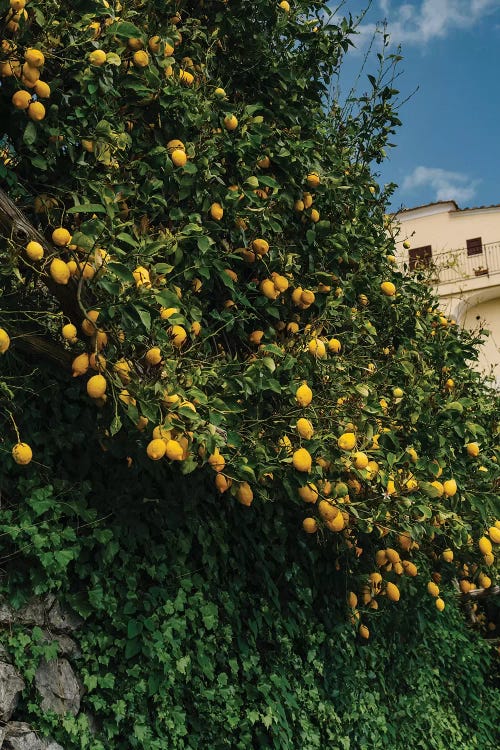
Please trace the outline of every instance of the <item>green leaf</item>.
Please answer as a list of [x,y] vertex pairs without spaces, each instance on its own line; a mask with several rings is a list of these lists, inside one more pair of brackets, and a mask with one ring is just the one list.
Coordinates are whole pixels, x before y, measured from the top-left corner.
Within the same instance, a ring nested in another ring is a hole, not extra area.
[[101,204],[85,203],[87,204],[76,205],[68,209],[66,213],[70,214],[85,213],[106,213],[106,208]]
[[129,22],[118,22],[111,25],[109,29],[110,33],[123,38],[127,39],[131,37],[135,37],[143,39],[143,32],[136,26]]
[[128,267],[118,262],[112,261],[106,265],[106,270],[118,278],[122,281],[130,283],[134,283],[134,278],[132,273]]
[[23,135],[23,142],[29,146],[33,145],[36,141],[37,137],[37,130],[33,121],[29,121],[26,126]]

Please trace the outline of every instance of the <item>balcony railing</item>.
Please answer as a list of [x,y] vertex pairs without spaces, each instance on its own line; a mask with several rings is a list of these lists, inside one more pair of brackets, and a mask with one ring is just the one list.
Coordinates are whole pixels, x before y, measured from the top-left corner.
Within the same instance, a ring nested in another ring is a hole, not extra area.
[[[500,274],[500,242],[482,244],[482,252],[471,255],[467,254],[467,247],[434,254],[428,261],[424,261],[420,268],[426,267],[430,273],[430,280],[437,285],[457,283],[485,276],[489,277],[496,274]],[[419,270],[418,262],[415,270]]]

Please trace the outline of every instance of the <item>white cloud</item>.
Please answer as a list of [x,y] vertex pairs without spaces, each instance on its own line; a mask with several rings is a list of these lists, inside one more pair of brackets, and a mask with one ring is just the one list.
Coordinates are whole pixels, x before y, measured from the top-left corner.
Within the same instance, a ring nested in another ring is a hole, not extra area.
[[[500,5],[498,0],[419,0],[419,2],[406,2],[402,4],[393,0],[379,0],[380,10],[387,20],[389,33],[393,43],[398,44],[402,42],[417,44],[424,44],[433,39],[446,37],[449,33],[456,29],[469,28],[486,16],[500,11]],[[358,29],[362,43],[373,34],[377,28],[376,24],[362,24]]]
[[449,171],[439,168],[434,168],[422,166],[417,166],[412,173],[406,176],[401,187],[402,191],[406,192],[410,192],[418,188],[427,188],[434,192],[433,199],[437,201],[448,200],[454,200],[460,204],[468,203],[474,196],[481,180],[472,180],[467,176],[461,173]]

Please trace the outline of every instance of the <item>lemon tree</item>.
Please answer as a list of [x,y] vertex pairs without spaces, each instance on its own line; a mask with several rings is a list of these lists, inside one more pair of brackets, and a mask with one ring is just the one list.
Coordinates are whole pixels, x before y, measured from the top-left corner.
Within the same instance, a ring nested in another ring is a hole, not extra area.
[[[370,642],[379,622],[419,594],[438,615],[462,592],[495,586],[498,580],[500,423],[498,393],[470,367],[481,341],[446,318],[426,283],[395,265],[395,230],[385,212],[391,189],[377,185],[376,171],[398,121],[393,72],[397,57],[382,53],[368,92],[342,107],[333,86],[356,32],[351,18],[339,21],[321,1],[208,0],[204,3],[88,0],[63,8],[51,0],[0,4],[4,22],[0,58],[1,143],[0,194],[1,255],[0,338],[2,440],[9,497],[18,498],[30,487],[48,482],[49,467],[87,500],[73,512],[87,524],[94,491],[103,514],[133,513],[138,503],[159,505],[145,538],[178,516],[177,497],[198,498],[197,517],[232,514],[235,532],[247,523],[271,540],[275,531],[290,554],[290,539],[324,561],[352,636]],[[112,538],[123,548],[128,520]],[[75,581],[92,574],[75,563]],[[51,576],[47,549],[42,568]]]

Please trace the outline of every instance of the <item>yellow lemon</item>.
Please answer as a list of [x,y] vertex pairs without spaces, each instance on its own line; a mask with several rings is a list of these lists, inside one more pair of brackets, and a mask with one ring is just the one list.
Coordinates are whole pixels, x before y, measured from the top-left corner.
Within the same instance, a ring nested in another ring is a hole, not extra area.
[[311,390],[306,381],[304,381],[301,386],[297,389],[295,396],[298,403],[301,407],[307,407],[311,403],[313,396],[312,390]]
[[184,451],[182,445],[176,440],[171,439],[166,442],[165,446],[166,450],[165,451],[167,458],[174,461],[182,461],[184,456]]
[[386,281],[380,285],[380,288],[382,292],[385,296],[394,296],[396,292],[396,288],[394,284],[392,282]]
[[91,52],[88,57],[90,64],[96,67],[101,67],[106,61],[106,54],[102,49],[98,49]]
[[183,327],[179,325],[174,325],[169,328],[169,333],[171,337],[172,345],[177,348],[181,348],[185,341],[187,337],[187,333]]
[[457,485],[455,479],[452,479],[443,481],[443,491],[445,496],[451,497],[455,495],[457,491]]
[[314,483],[308,483],[308,484],[298,489],[298,493],[300,497],[304,502],[309,503],[316,503],[319,495],[317,487]]
[[9,349],[10,345],[10,338],[7,332],[2,328],[0,328],[0,354],[3,354]]
[[26,443],[22,442],[18,442],[12,449],[12,456],[15,462],[20,465],[25,465],[29,464],[32,459],[32,450],[30,446]]
[[435,605],[438,610],[438,611],[442,612],[445,608],[445,603],[442,599],[438,597],[435,602]]
[[145,358],[148,364],[152,366],[160,365],[162,358],[161,351],[159,347],[151,347],[146,353]]
[[389,600],[394,602],[398,602],[400,598],[400,592],[397,586],[391,582],[386,583],[386,595]]
[[237,128],[238,124],[238,120],[234,114],[231,114],[226,116],[223,121],[225,128],[229,131],[233,131]]
[[454,555],[452,550],[448,548],[448,549],[444,550],[441,555],[442,558],[445,562],[450,563],[453,561]]
[[368,466],[369,460],[368,456],[362,452],[358,452],[353,455],[355,467],[359,470],[363,470]]
[[356,442],[356,435],[352,432],[345,432],[339,437],[337,442],[338,446],[341,450],[350,451],[354,449]]
[[466,445],[466,450],[469,456],[473,457],[477,457],[479,454],[480,450],[479,446],[477,442],[471,442]]
[[80,376],[84,374],[88,371],[90,365],[89,356],[87,353],[82,353],[75,358],[72,363],[72,371],[73,377]]
[[30,241],[27,245],[25,251],[28,258],[33,261],[38,261],[42,259],[44,255],[44,251],[43,246],[39,243],[35,241]]
[[307,533],[311,534],[316,533],[318,529],[318,525],[316,519],[308,517],[303,520],[302,524],[303,530]]
[[164,439],[158,438],[154,438],[147,444],[146,452],[149,458],[153,460],[159,460],[165,456],[166,452],[166,443]]
[[218,491],[222,494],[230,488],[232,484],[232,480],[221,473],[217,473],[215,479],[215,485]]
[[107,383],[106,379],[100,374],[98,374],[91,377],[87,383],[87,392],[90,397],[96,399],[102,397],[106,391]]
[[187,156],[184,150],[178,149],[174,149],[171,154],[171,159],[175,167],[183,167],[187,162]]
[[336,354],[340,353],[342,346],[341,348],[341,343],[338,339],[334,338],[333,338],[328,341],[328,348],[331,352]]
[[499,528],[495,526],[491,526],[488,530],[488,534],[492,542],[496,544],[500,544],[500,528]]
[[236,497],[239,503],[243,505],[248,507],[252,504],[253,498],[253,492],[248,482],[241,482],[236,492]]
[[307,450],[303,448],[300,448],[293,453],[292,462],[295,469],[301,472],[310,472],[312,465],[312,460],[311,456]]
[[71,239],[71,235],[69,231],[62,227],[57,227],[52,234],[52,240],[55,245],[62,247],[66,246],[70,243]]
[[222,472],[224,469],[226,464],[224,456],[220,454],[219,450],[216,448],[213,454],[210,455],[208,459],[208,463],[211,467],[211,468],[217,472]]
[[210,214],[213,219],[217,221],[219,221],[223,216],[224,212],[222,206],[218,203],[216,202],[211,205],[210,210]]
[[479,540],[478,545],[480,552],[484,555],[491,554],[492,552],[492,545],[490,541],[486,536],[482,536]]
[[310,341],[308,345],[308,350],[311,355],[316,357],[322,359],[326,358],[326,348],[324,342],[319,339],[315,338]]
[[318,174],[314,172],[312,172],[307,175],[306,181],[309,188],[317,188],[320,183],[320,178]]
[[137,50],[134,54],[132,58],[134,65],[139,68],[146,68],[149,64],[149,55],[146,51],[142,50]]
[[304,418],[299,418],[296,423],[296,427],[299,434],[303,439],[310,440],[314,434],[314,429],[312,423],[308,420]]

